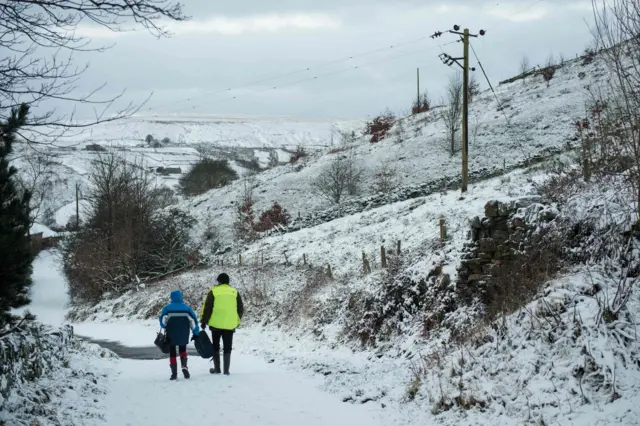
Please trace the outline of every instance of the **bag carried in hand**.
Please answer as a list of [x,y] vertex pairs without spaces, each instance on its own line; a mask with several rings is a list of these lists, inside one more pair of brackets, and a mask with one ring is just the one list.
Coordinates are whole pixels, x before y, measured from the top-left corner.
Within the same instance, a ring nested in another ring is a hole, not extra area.
[[162,353],[167,354],[170,352],[170,342],[165,330],[161,330],[163,331],[158,332],[154,344],[160,349]]
[[201,358],[208,359],[213,356],[213,352],[212,343],[207,333],[202,329],[196,337],[194,341],[194,345],[197,351]]

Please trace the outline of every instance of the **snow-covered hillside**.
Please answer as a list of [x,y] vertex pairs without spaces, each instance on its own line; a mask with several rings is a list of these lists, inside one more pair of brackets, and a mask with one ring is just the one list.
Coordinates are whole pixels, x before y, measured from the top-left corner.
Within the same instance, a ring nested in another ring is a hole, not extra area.
[[[237,351],[244,355],[259,354],[269,361],[316,375],[322,388],[341,397],[342,402],[375,407],[387,422],[406,424],[477,425],[566,424],[636,424],[640,409],[635,402],[640,394],[640,351],[635,333],[635,317],[640,311],[640,297],[633,290],[639,282],[640,252],[634,223],[637,217],[633,191],[623,177],[605,173],[587,184],[576,168],[580,152],[573,128],[589,99],[585,85],[604,83],[608,75],[599,60],[589,63],[571,61],[560,67],[548,86],[539,75],[497,87],[501,110],[491,91],[482,93],[473,103],[472,112],[479,124],[471,139],[470,167],[476,178],[462,196],[453,183],[459,176],[460,157],[450,155],[438,109],[406,119],[393,129],[391,137],[374,144],[364,138],[314,153],[294,164],[283,165],[256,174],[254,199],[258,213],[276,200],[296,217],[316,214],[321,220],[246,244],[233,244],[234,206],[248,181],[241,181],[182,202],[178,206],[197,217],[196,239],[217,226],[224,244],[235,249],[206,259],[212,262],[185,273],[130,286],[130,291],[106,297],[97,305],[75,306],[67,318],[78,323],[77,330],[98,338],[113,339],[114,327],[132,330],[123,339],[140,340],[135,330],[151,333],[171,289],[181,288],[186,302],[197,310],[218,272],[228,272],[246,302],[246,316],[237,334]],[[312,181],[335,158],[349,151],[366,170],[365,187],[358,202],[335,215],[323,214],[328,205],[310,191]],[[397,190],[383,204],[371,202],[375,170],[383,165],[398,172]]]
[[[476,179],[526,164],[527,160],[553,154],[576,147],[574,122],[584,116],[585,105],[588,100],[587,85],[595,86],[605,81],[608,74],[602,62],[597,60],[587,65],[578,60],[568,62],[557,70],[548,87],[542,76],[529,77],[525,82],[521,80],[496,87],[498,102],[490,90],[486,90],[476,97],[470,107],[470,140],[469,171]],[[255,212],[263,211],[276,201],[288,210],[294,219],[311,215],[322,215],[322,211],[331,208],[328,201],[312,193],[312,181],[338,156],[344,156],[349,148],[366,175],[359,197],[365,200],[360,204],[367,206],[366,197],[377,194],[373,189],[376,173],[383,166],[395,171],[397,191],[411,192],[411,188],[437,183],[437,190],[446,189],[447,185],[440,183],[458,179],[461,172],[460,154],[450,155],[444,122],[440,116],[441,108],[435,108],[431,111],[403,119],[394,126],[389,137],[373,145],[364,136],[348,146],[328,148],[300,161],[265,171],[256,177],[254,198]],[[229,230],[234,218],[236,202],[244,189],[244,182],[238,181],[228,186],[185,201],[182,207],[208,224],[215,223],[224,231]],[[231,233],[225,233],[226,238],[231,238]],[[342,204],[349,205],[349,199]]]
[[[57,226],[65,226],[70,216],[75,214],[76,183],[80,188],[80,196],[90,189],[87,177],[91,162],[98,157],[101,149],[117,150],[130,162],[144,167],[157,174],[157,184],[175,187],[181,174],[185,173],[202,155],[229,159],[232,167],[241,175],[247,172],[247,163],[255,159],[261,167],[267,167],[271,153],[275,152],[281,164],[287,163],[292,153],[300,145],[311,151],[323,148],[338,142],[340,132],[363,127],[361,122],[307,120],[261,117],[159,116],[145,115],[100,124],[76,134],[34,147],[17,146],[14,163],[21,173],[29,173],[34,167],[39,170],[38,157],[46,160],[51,166],[47,169],[46,196],[41,211],[50,210]],[[157,168],[180,168],[180,173],[162,174]],[[155,140],[151,144],[146,141],[147,135],[151,135]]]
[[[640,412],[634,402],[640,394],[640,353],[635,337],[633,316],[640,308],[640,297],[635,292],[618,321],[602,321],[602,308],[620,290],[608,261],[574,268],[547,283],[533,301],[497,322],[497,329],[481,323],[469,330],[469,336],[462,342],[451,339],[451,329],[444,327],[425,334],[425,321],[434,308],[414,308],[412,292],[427,291],[419,297],[446,304],[455,286],[459,265],[465,257],[473,216],[484,216],[486,200],[523,201],[522,218],[538,211],[537,185],[546,178],[549,163],[477,184],[464,200],[454,190],[374,209],[315,227],[265,239],[243,250],[243,266],[231,255],[220,265],[181,275],[142,287],[96,306],[73,310],[71,319],[89,321],[79,327],[98,333],[122,322],[141,321],[150,329],[156,324],[154,318],[170,290],[180,287],[189,303],[197,308],[217,273],[227,271],[248,302],[247,321],[237,333],[240,351],[260,354],[267,360],[322,377],[322,387],[350,403],[383,407],[383,416],[399,424],[479,425],[562,424],[598,425],[609,424],[632,425]],[[562,217],[594,226],[588,240],[600,247],[599,228],[607,241],[617,237],[607,228],[614,224],[622,231],[632,225],[629,194],[614,182],[595,185],[578,184],[567,191],[572,194],[561,207]],[[372,350],[360,347],[355,333],[377,310],[394,311],[393,299],[379,305],[369,304],[388,291],[393,279],[379,264],[380,245],[387,247],[391,259],[396,240],[402,240],[403,274],[414,280],[399,292],[400,314],[384,322],[389,327],[399,327],[385,339],[383,335]],[[445,315],[443,323],[469,324],[477,317],[474,306],[462,306]],[[436,269],[449,278],[425,289],[418,284]],[[440,214],[445,216],[449,238],[441,247],[438,226]],[[363,274],[361,252],[364,248],[371,263],[372,274]],[[321,278],[330,263],[334,279]],[[309,265],[302,265],[304,254]]]

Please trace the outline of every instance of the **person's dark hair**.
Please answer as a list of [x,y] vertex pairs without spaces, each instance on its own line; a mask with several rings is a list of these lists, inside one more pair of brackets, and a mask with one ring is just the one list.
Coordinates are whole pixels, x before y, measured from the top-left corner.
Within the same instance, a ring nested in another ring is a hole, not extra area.
[[225,273],[221,273],[217,278],[217,282],[221,284],[229,284],[229,276]]

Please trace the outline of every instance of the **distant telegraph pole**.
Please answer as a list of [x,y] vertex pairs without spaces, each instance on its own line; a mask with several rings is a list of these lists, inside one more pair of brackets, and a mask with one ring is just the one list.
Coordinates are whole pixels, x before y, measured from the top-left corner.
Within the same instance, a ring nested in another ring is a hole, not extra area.
[[80,223],[79,212],[79,198],[80,194],[79,183],[76,183],[76,230],[79,230]]
[[[468,154],[469,150],[468,141],[468,117],[469,73],[469,38],[479,36],[471,33],[466,27],[461,33],[459,25],[454,25],[453,29],[447,32],[459,35],[460,39],[463,43],[463,57],[454,58],[444,52],[440,56],[441,60],[448,66],[455,64],[459,65],[463,70],[463,99],[462,122],[462,179],[461,192],[466,192],[468,185]],[[444,33],[440,32],[435,32],[430,38],[439,37]],[[479,35],[484,36],[486,32],[480,29]],[[470,69],[475,72],[475,67]],[[463,60],[461,65],[459,60]]]
[[419,68],[417,68],[417,95],[416,106],[418,109],[419,111],[420,105],[420,81]]

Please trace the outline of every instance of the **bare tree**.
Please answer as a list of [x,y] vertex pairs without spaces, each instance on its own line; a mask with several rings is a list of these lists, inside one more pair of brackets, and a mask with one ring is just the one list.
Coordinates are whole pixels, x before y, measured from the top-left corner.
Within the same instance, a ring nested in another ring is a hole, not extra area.
[[[40,110],[40,114],[30,117],[29,124],[20,135],[31,143],[52,143],[55,139],[100,122],[116,120],[134,113],[140,107],[130,104],[116,110],[108,111],[122,95],[99,97],[101,86],[88,93],[78,93],[75,84],[86,68],[73,66],[73,52],[103,51],[110,46],[93,46],[89,39],[78,35],[77,29],[80,24],[88,23],[109,31],[120,32],[137,27],[145,28],[156,36],[168,36],[168,31],[159,24],[162,19],[181,21],[187,19],[179,3],[173,3],[169,0],[119,0],[105,1],[83,0],[7,0],[0,3],[0,50],[4,52],[0,60],[0,119],[7,119],[12,108],[24,104],[31,106],[33,111]],[[52,101],[73,111],[78,104],[87,104],[96,112],[93,119],[83,123],[76,122],[74,113],[48,108]]]
[[254,193],[257,180],[255,174],[247,174],[242,179],[242,193],[238,201],[236,212],[236,216],[234,224],[234,230],[238,241],[252,241],[256,238],[257,234],[255,230]]
[[53,158],[51,154],[45,151],[31,151],[19,158],[20,164],[19,169],[19,173],[15,175],[18,186],[23,193],[28,191],[31,195],[30,204],[30,225],[32,225],[42,217],[43,213],[43,207],[45,200],[50,194],[53,184],[53,172],[51,166]]
[[363,170],[356,164],[354,155],[349,154],[345,156],[337,156],[320,174],[312,183],[312,190],[318,195],[325,198],[335,204],[339,204],[343,199],[346,194],[355,195],[362,180]]
[[273,168],[278,166],[279,164],[279,156],[277,151],[272,149],[269,153],[268,163],[268,167]]
[[396,170],[389,162],[385,162],[375,169],[374,176],[373,192],[377,193],[388,194],[392,192],[398,185],[397,175]]
[[338,134],[339,134],[340,144],[343,146],[350,146],[356,142],[357,136],[354,130],[349,131],[341,130],[337,130]]
[[176,196],[175,191],[167,186],[158,186],[152,190],[152,195],[155,201],[155,209],[163,209],[172,205],[178,204],[179,200]]
[[406,131],[404,123],[401,119],[396,124],[394,134],[395,143],[403,143],[405,139],[405,133]]
[[[429,111],[432,105],[432,103],[430,99],[427,90],[419,97],[421,98],[414,100],[412,106],[411,111],[411,115],[412,115]],[[410,114],[405,114],[406,117]]]
[[547,59],[545,66],[542,70],[542,74],[543,78],[549,88],[550,82],[554,77],[557,67],[554,55],[550,54]]
[[527,73],[530,69],[530,64],[529,60],[527,56],[523,56],[522,58],[519,66],[520,66],[519,70],[523,80],[523,85],[525,81],[525,77]]
[[159,202],[153,176],[137,164],[128,162],[126,158],[114,152],[98,154],[89,172],[90,192],[86,197],[89,203],[86,223],[76,233],[72,234],[62,248],[64,270],[69,282],[70,294],[74,300],[94,301],[107,291],[120,292],[139,278],[143,279],[169,272],[187,264],[187,256],[190,252],[189,231],[195,222],[186,212],[175,209],[156,211]]
[[476,96],[480,94],[480,85],[475,77],[475,76],[472,75],[469,81],[468,92],[468,97],[469,103],[473,102],[473,101],[476,97]]
[[592,0],[595,25],[592,31],[594,37],[596,50],[605,62],[612,76],[608,81],[609,86],[606,91],[610,94],[606,97],[599,95],[595,101],[592,110],[592,119],[598,130],[595,140],[590,141],[589,151],[593,155],[599,152],[602,158],[599,162],[607,165],[606,173],[615,173],[624,178],[632,190],[637,205],[636,214],[640,215],[640,125],[640,93],[638,89],[640,85],[640,13],[640,0]]
[[472,124],[471,131],[472,137],[472,141],[474,145],[477,141],[478,132],[482,126],[480,123],[479,115],[475,115],[474,120]]
[[457,134],[461,126],[461,117],[462,101],[463,83],[459,73],[450,78],[445,89],[445,98],[442,102],[444,106],[441,116],[445,124],[448,139],[450,143],[450,152],[452,156],[460,149],[456,144]]
[[347,193],[351,196],[355,196],[359,194],[361,187],[364,171],[362,167],[358,166],[357,159],[355,153],[355,149],[351,148],[347,154],[345,167],[347,168]]

